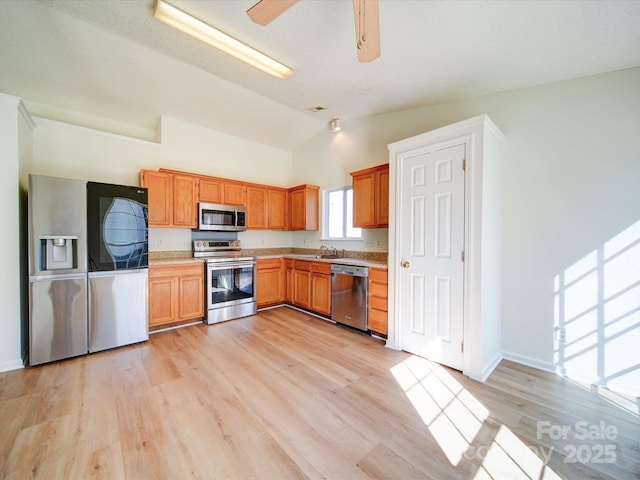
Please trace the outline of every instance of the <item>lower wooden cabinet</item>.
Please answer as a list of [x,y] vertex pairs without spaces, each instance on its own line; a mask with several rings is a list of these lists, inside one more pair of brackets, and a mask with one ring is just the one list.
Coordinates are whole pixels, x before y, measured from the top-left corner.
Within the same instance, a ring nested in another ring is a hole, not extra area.
[[368,327],[372,331],[386,337],[388,333],[388,270],[379,268],[369,268]]
[[329,263],[304,261],[294,260],[291,276],[292,282],[292,304],[329,317],[331,313],[331,275],[330,271],[331,267]]
[[294,296],[294,260],[290,259],[284,259],[285,267],[285,302],[289,304],[293,304]]
[[331,315],[331,265],[327,263],[318,263],[312,263],[311,290],[311,310],[329,316]]
[[303,308],[325,316],[331,316],[331,263],[288,259],[257,259],[257,284],[258,308],[285,303]]
[[257,307],[262,308],[283,303],[285,299],[285,279],[284,260],[280,258],[273,259],[257,259]]
[[293,280],[293,303],[294,305],[309,309],[311,306],[311,262],[305,261],[300,261],[296,260],[294,263]]
[[156,327],[182,323],[203,318],[204,314],[204,264],[198,263],[196,264],[184,264],[153,266],[149,267],[149,327],[151,331]]

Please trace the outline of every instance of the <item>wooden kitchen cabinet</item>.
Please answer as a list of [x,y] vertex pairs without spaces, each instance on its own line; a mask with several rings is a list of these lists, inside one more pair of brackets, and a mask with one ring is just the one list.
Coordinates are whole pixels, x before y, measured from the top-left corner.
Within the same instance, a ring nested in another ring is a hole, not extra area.
[[247,229],[266,229],[268,225],[268,191],[266,187],[249,185],[246,188]]
[[208,203],[212,203],[223,204],[223,182],[221,179],[205,177],[199,177],[199,202]]
[[311,262],[305,261],[298,261],[297,259],[294,263],[293,280],[293,303],[294,305],[309,309],[311,305]]
[[149,226],[156,226],[167,227],[171,226],[172,215],[171,217],[172,199],[171,195],[172,187],[172,182],[171,175],[163,172],[148,170],[141,170],[139,182],[141,186],[148,189],[148,220]]
[[290,259],[285,259],[285,302],[289,304],[294,304],[294,260]]
[[285,277],[284,262],[282,258],[277,258],[273,259],[257,259],[257,305],[259,309],[265,307],[283,303],[285,299]]
[[223,184],[223,203],[228,205],[246,206],[246,184],[238,182],[229,182],[225,181]]
[[310,310],[316,313],[327,316],[331,316],[331,264],[323,262],[313,262],[302,260],[295,260],[287,259],[285,262],[285,274],[286,280],[285,295],[285,299],[287,303]]
[[220,178],[199,176],[199,201],[206,203],[215,203],[220,204],[246,206],[246,184],[239,182]]
[[368,328],[375,333],[386,337],[388,333],[388,273],[387,269],[379,268],[370,268],[369,271],[368,324]]
[[173,219],[172,223],[174,227],[196,228],[198,225],[198,215],[197,211],[198,195],[198,181],[196,176],[176,175],[172,175],[172,209]]
[[185,322],[204,318],[204,266],[201,262],[195,264],[184,264],[153,266],[149,266],[149,326],[150,330],[160,326],[178,325]]
[[287,191],[284,189],[259,185],[247,184],[246,189],[247,229],[287,230]]
[[183,175],[162,171],[140,170],[140,185],[148,189],[148,218],[149,226],[164,227],[197,228],[198,178],[187,174]]
[[310,308],[314,311],[327,316],[331,316],[331,264],[319,262],[312,262],[311,289],[311,303]]
[[353,185],[354,219],[354,226],[362,228],[383,228],[388,227],[389,203],[389,164],[385,164],[351,173]]
[[269,187],[267,190],[267,228],[271,230],[287,230],[288,224],[287,191],[286,189],[282,188]]
[[302,185],[288,189],[289,221],[289,230],[318,230],[319,226],[319,187],[312,185]]

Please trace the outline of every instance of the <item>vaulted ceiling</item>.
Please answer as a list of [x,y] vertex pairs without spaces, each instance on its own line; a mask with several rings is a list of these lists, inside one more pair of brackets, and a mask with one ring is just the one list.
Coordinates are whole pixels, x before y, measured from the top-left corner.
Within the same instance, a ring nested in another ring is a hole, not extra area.
[[[32,113],[63,120],[75,111],[74,121],[91,126],[97,118],[151,132],[162,114],[286,150],[293,150],[326,126],[332,117],[341,117],[344,124],[350,119],[639,66],[640,62],[640,1],[455,1],[379,0],[381,57],[369,63],[357,62],[353,9],[351,0],[302,0],[266,27],[253,23],[244,12],[258,0],[168,0],[172,4],[283,62],[295,71],[291,78],[280,81],[157,21],[152,16],[154,0],[0,0],[0,92],[21,96]],[[327,109],[314,114],[306,109],[320,105]]]

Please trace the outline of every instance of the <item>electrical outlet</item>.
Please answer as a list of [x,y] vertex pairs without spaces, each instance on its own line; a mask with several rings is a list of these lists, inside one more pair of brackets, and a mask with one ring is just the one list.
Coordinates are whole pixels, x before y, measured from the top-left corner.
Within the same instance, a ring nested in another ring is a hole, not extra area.
[[164,245],[163,244],[163,240],[162,239],[158,239],[157,241],[157,245],[160,246]]
[[566,342],[566,329],[561,327],[556,327],[555,330],[555,339],[557,342],[564,343]]

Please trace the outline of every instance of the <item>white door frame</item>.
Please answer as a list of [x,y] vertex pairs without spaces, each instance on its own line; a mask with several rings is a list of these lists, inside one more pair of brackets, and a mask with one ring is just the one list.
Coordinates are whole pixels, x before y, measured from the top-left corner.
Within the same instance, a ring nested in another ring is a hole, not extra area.
[[502,228],[501,224],[502,208],[502,148],[504,136],[485,114],[389,145],[390,159],[389,209],[391,214],[389,220],[389,250],[388,259],[389,277],[388,334],[387,347],[400,350],[401,336],[399,309],[395,298],[399,298],[400,278],[400,229],[398,224],[400,201],[396,193],[399,189],[399,172],[404,158],[414,156],[417,152],[443,148],[462,143],[466,143],[465,210],[465,242],[463,328],[464,347],[463,358],[463,374],[483,382],[501,360],[501,272]]

